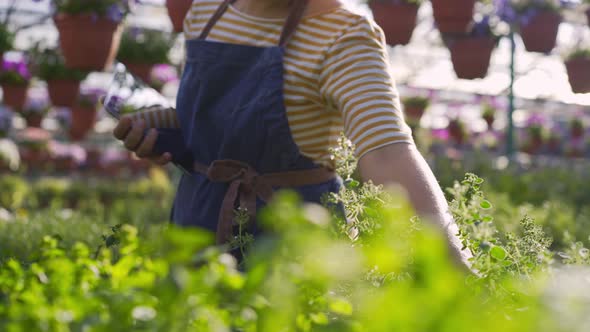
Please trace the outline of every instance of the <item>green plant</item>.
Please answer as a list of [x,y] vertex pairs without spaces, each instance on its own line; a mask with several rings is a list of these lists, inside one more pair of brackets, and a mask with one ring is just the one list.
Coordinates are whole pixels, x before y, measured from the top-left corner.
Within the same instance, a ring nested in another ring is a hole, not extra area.
[[29,53],[34,74],[43,80],[47,81],[56,80],[71,80],[80,81],[84,80],[88,73],[80,70],[67,67],[65,65],[64,59],[57,49],[54,49],[42,47],[39,42]]
[[[61,13],[73,15],[82,14],[89,14],[104,17],[119,23],[130,11],[130,7],[134,2],[134,0],[87,0],[83,1],[73,0],[50,0],[52,3],[52,7],[55,13]],[[32,0],[38,2],[43,0]]]
[[161,31],[136,28],[132,27],[127,29],[123,34],[117,58],[120,62],[135,63],[158,64],[169,63],[168,54],[172,46],[174,39],[168,34]]
[[484,104],[482,108],[483,109],[482,113],[482,117],[485,118],[494,118],[497,111],[496,108],[489,104]]
[[576,48],[567,54],[565,58],[566,60],[567,61],[575,59],[590,59],[590,48]]
[[406,97],[402,99],[402,103],[403,103],[405,107],[410,107],[423,109],[427,108],[430,102],[429,98],[420,96],[413,96],[409,97]]
[[11,31],[10,30],[6,24],[0,24],[0,54],[2,54],[12,49],[13,48],[14,40],[15,37],[13,32]]

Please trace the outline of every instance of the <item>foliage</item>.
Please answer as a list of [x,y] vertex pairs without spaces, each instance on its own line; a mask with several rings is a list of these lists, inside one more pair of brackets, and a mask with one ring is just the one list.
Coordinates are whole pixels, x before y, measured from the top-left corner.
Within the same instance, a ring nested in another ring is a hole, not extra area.
[[32,69],[36,76],[46,81],[57,80],[71,80],[80,81],[84,80],[88,73],[77,69],[66,67],[63,57],[57,49],[42,47],[40,43],[37,43],[31,50],[29,54],[30,56]]
[[[376,222],[373,235],[363,234],[353,243],[346,237],[333,232],[329,216],[319,206],[302,204],[292,193],[282,193],[263,213],[261,223],[269,230],[251,249],[241,272],[234,258],[211,246],[212,235],[197,230],[168,228],[154,233],[141,233],[133,226],[111,223],[94,246],[80,242],[67,244],[60,234],[52,232],[40,239],[29,261],[7,259],[0,270],[0,329],[10,331],[52,330],[135,331],[378,331],[579,331],[574,324],[587,316],[571,311],[567,320],[560,314],[563,310],[572,310],[584,297],[573,292],[555,292],[552,284],[537,276],[538,271],[547,270],[547,261],[538,254],[546,252],[546,241],[538,229],[523,221],[524,234],[519,238],[502,240],[485,230],[493,222],[478,220],[490,209],[476,185],[481,181],[471,175],[452,189],[457,195],[453,205],[453,212],[464,229],[475,228],[465,242],[476,254],[474,264],[480,268],[481,277],[462,275],[448,257],[443,240],[425,224],[410,218],[412,214],[405,203],[378,208],[372,216]],[[547,275],[550,280],[572,273],[558,270]],[[582,264],[584,255],[568,257],[571,263]],[[571,291],[585,289],[573,283]],[[483,239],[491,241],[488,248]]]
[[409,97],[406,97],[402,99],[402,103],[403,103],[405,107],[413,107],[423,109],[427,108],[430,102],[429,98],[420,96],[413,96]]
[[590,59],[590,48],[576,48],[568,54],[567,53],[566,60],[567,60],[580,59],[578,58],[585,59]]
[[2,53],[9,51],[13,48],[14,38],[15,38],[14,33],[10,31],[10,30],[6,24],[0,24],[0,54],[4,54]]
[[489,104],[484,104],[482,108],[483,109],[482,113],[482,117],[485,118],[494,118],[497,111],[496,108]]
[[494,5],[498,16],[504,21],[508,23],[518,23],[526,25],[532,18],[540,12],[544,12],[548,11],[557,12],[561,11],[563,1],[559,0],[494,0]]
[[[343,139],[333,153],[345,185],[340,193],[327,197],[326,204],[336,213],[336,203],[346,206],[346,219],[317,205],[301,202],[294,193],[282,192],[260,213],[260,225],[266,231],[253,242],[246,239],[233,245],[247,246],[243,262],[223,252],[226,248],[212,245],[214,236],[200,230],[167,226],[154,213],[164,205],[158,188],[168,200],[170,184],[160,172],[139,184],[96,183],[88,189],[81,182],[76,189],[66,180],[45,180],[34,184],[29,192],[13,178],[0,192],[19,191],[26,198],[8,208],[16,217],[0,224],[0,330],[7,331],[303,331],[431,331],[582,332],[588,325],[588,249],[571,235],[563,239],[565,246],[558,252],[551,250],[551,240],[530,216],[503,218],[500,209],[516,210],[510,201],[497,195],[498,203],[483,193],[484,180],[470,173],[459,182],[449,173],[450,211],[460,227],[460,238],[473,255],[472,264],[478,275],[464,275],[450,258],[445,241],[427,220],[418,220],[401,193],[386,192],[370,183],[359,183],[352,144]],[[505,171],[490,176],[513,180],[525,198],[534,200],[539,188],[534,176],[516,176]],[[492,180],[486,183],[494,187],[506,185]],[[96,203],[96,192],[101,192],[103,197]],[[72,206],[72,198],[80,199]]]
[[[134,2],[134,0],[86,0],[82,1],[78,0],[49,0],[51,5],[52,11],[57,14],[61,13],[73,15],[82,14],[88,14],[107,18],[113,21],[118,22],[122,21],[125,16],[129,13]],[[45,0],[32,0],[35,2],[41,2]]]
[[117,59],[122,62],[133,63],[164,64],[169,62],[168,54],[172,46],[174,40],[171,35],[157,30],[142,29],[135,27],[130,27],[123,34],[120,47],[118,52]]

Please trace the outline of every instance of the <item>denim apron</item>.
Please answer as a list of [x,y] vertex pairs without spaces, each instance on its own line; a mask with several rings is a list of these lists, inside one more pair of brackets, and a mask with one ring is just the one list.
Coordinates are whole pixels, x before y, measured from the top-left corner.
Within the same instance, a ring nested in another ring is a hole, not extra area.
[[[196,226],[216,232],[218,243],[227,242],[232,236],[231,221],[234,207],[247,208],[255,221],[255,213],[270,197],[270,192],[279,188],[287,188],[296,191],[304,201],[319,203],[325,193],[339,191],[342,180],[332,171],[320,166],[301,154],[291,135],[284,102],[283,59],[286,45],[303,15],[307,1],[296,1],[285,26],[279,46],[259,47],[214,42],[205,40],[213,26],[233,1],[225,0],[202,32],[200,38],[186,41],[186,65],[181,79],[176,108],[182,137],[182,147],[176,146],[176,150],[187,150],[193,159],[193,168],[186,159],[180,163],[190,170],[181,177],[172,209],[172,219],[175,224],[183,226]],[[256,234],[259,232],[254,223],[249,232]]]

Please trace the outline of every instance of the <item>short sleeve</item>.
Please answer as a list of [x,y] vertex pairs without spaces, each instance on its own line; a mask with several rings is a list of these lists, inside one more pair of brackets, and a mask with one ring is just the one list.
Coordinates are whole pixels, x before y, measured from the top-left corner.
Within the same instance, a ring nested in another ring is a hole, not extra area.
[[391,70],[384,36],[382,30],[373,22],[367,18],[361,17],[357,21],[344,31],[327,52],[320,76],[320,87],[323,99],[332,107],[340,111],[342,115],[345,135],[356,145],[356,156],[360,158],[369,151],[391,144],[404,142],[413,144],[411,130],[405,122],[403,114],[401,110],[399,96]]

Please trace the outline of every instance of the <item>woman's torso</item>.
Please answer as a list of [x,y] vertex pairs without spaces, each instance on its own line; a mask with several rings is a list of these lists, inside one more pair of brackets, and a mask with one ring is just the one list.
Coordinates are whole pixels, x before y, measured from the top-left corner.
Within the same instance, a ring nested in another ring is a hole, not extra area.
[[[353,133],[357,142],[374,141],[374,145],[380,142],[375,136],[375,128],[381,125],[379,121],[375,121],[373,126],[369,120],[355,125],[359,128],[344,128],[355,124],[348,121],[337,103],[343,99],[337,100],[327,91],[336,91],[350,80],[344,77],[335,82],[330,82],[330,71],[346,71],[347,68],[332,68],[330,64],[333,52],[344,53],[334,50],[335,43],[344,36],[374,32],[375,28],[370,21],[343,8],[333,8],[304,17],[286,50],[284,61],[284,94],[287,117],[293,138],[303,155],[322,165],[333,167],[330,149],[336,147],[341,132]],[[244,14],[231,5],[228,10],[214,26],[207,39],[211,41],[264,47],[277,45],[285,20],[255,17]],[[187,39],[197,39],[202,30],[220,4],[222,0],[195,1],[185,21],[185,34]],[[352,91],[348,95],[355,96],[355,89],[366,89],[362,86],[346,87]],[[363,117],[371,116],[372,109],[363,110]],[[385,140],[391,140],[391,134],[384,134]],[[363,56],[352,52],[350,56]],[[392,116],[394,109],[398,105],[392,104]],[[387,94],[384,99],[394,99]],[[370,143],[364,149],[372,148]],[[351,79],[356,73],[350,72]],[[397,123],[398,119],[389,121]]]

